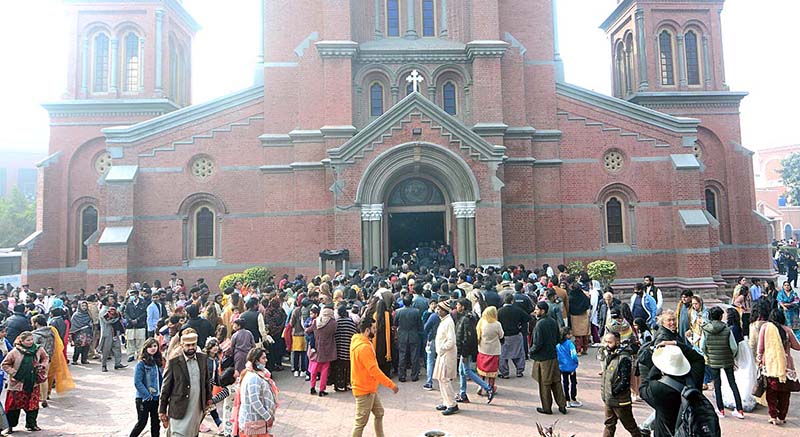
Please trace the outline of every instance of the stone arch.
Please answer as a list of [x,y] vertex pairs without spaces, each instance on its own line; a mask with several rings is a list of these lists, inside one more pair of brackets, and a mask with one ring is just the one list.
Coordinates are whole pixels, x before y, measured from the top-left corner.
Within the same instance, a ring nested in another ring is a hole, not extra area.
[[468,265],[477,263],[476,230],[475,217],[476,203],[480,198],[480,190],[476,177],[469,166],[462,157],[446,148],[432,143],[424,142],[410,142],[395,146],[384,152],[368,165],[363,173],[356,192],[356,202],[361,207],[362,231],[362,263],[365,268],[382,265],[386,258],[385,250],[387,245],[384,236],[384,203],[387,199],[391,189],[411,172],[421,173],[435,181],[442,187],[446,198],[451,202],[452,214],[456,222],[456,234],[457,262],[462,262]]
[[192,194],[186,197],[181,203],[178,210],[178,215],[184,218],[186,218],[194,206],[200,203],[204,203],[209,204],[214,207],[214,208],[218,214],[227,214],[228,210],[223,201],[216,196],[209,193],[201,192]]
[[382,74],[386,80],[387,84],[396,83],[396,73],[384,65],[378,64],[368,64],[359,69],[354,78],[353,83],[356,86],[362,86],[367,78],[369,76],[375,73]]
[[477,180],[467,163],[457,154],[441,146],[426,142],[409,142],[394,147],[382,153],[366,168],[359,183],[356,195],[356,202],[360,204],[373,204],[382,203],[392,185],[403,175],[403,170],[412,167],[429,170],[429,175],[437,179],[444,187],[453,202],[476,201],[480,200],[480,192]]
[[210,207],[214,215],[214,231],[213,229],[214,247],[213,256],[202,261],[207,266],[209,262],[214,263],[221,258],[221,234],[220,229],[224,214],[228,213],[227,208],[220,198],[210,193],[201,192],[192,194],[186,197],[181,203],[178,210],[178,214],[181,218],[182,224],[182,263],[185,265],[191,265],[195,260],[195,254],[193,250],[195,241],[195,214],[196,210],[204,206]]
[[609,237],[607,204],[610,199],[615,198],[621,203],[622,223],[622,244],[632,247],[637,246],[636,233],[636,223],[635,208],[638,203],[638,198],[634,190],[627,185],[620,183],[612,183],[602,188],[598,194],[596,201],[600,216],[599,220],[601,232],[601,248],[620,243],[611,241]]

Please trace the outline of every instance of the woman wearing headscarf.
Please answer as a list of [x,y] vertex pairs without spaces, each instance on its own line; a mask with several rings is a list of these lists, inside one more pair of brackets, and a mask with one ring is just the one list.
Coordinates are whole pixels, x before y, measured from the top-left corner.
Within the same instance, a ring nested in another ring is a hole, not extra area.
[[287,316],[281,305],[281,298],[275,295],[269,302],[265,312],[264,322],[269,335],[274,340],[269,345],[269,349],[268,353],[269,357],[269,366],[271,371],[283,371],[281,360],[285,349],[285,343],[282,338],[284,328]]
[[298,378],[301,374],[306,374],[308,370],[308,357],[306,353],[306,346],[305,334],[303,325],[302,308],[305,296],[302,292],[297,298],[288,323],[291,327],[291,348],[292,368],[294,376]]
[[492,388],[492,394],[497,391],[495,383],[499,368],[499,361],[501,350],[501,341],[504,336],[504,332],[502,326],[497,319],[497,308],[493,306],[489,306],[484,310],[476,328],[478,341],[477,367],[477,371],[481,378],[487,381],[488,385]]
[[757,352],[757,361],[761,369],[761,374],[767,378],[766,397],[770,417],[769,422],[775,425],[784,424],[788,411],[791,392],[800,390],[800,385],[791,354],[791,349],[800,350],[800,344],[790,328],[785,325],[786,320],[783,312],[776,309],[771,312],[767,323],[760,328]]
[[6,356],[0,366],[6,374],[10,376],[8,397],[6,411],[9,423],[9,432],[13,431],[13,427],[18,426],[21,409],[26,411],[26,428],[30,431],[41,431],[37,424],[40,398],[39,385],[40,381],[46,381],[46,370],[49,365],[49,358],[44,350],[34,343],[33,332],[25,331],[20,334],[15,341],[15,346]]
[[778,292],[777,297],[778,308],[782,310],[785,320],[785,325],[792,329],[794,334],[797,339],[800,339],[800,298],[787,280],[783,284],[782,289]]
[[233,434],[242,437],[271,437],[269,431],[274,422],[275,414],[278,405],[277,400],[278,389],[266,368],[267,362],[267,352],[261,347],[251,350],[247,357],[246,369],[241,376],[239,389],[236,395],[236,400],[234,404],[234,417],[236,417]]
[[376,323],[375,345],[376,355],[379,367],[387,376],[391,375],[391,371],[393,366],[394,340],[394,335],[391,328],[393,325],[393,318],[383,299],[378,299],[375,304],[375,310],[373,315],[373,319]]
[[78,304],[78,309],[71,319],[70,335],[74,346],[74,350],[72,360],[73,365],[77,364],[79,356],[81,360],[81,364],[88,364],[88,359],[89,349],[92,339],[92,327],[93,321],[88,309],[88,304],[85,300]]
[[568,296],[569,306],[570,324],[573,337],[575,340],[576,349],[578,354],[585,355],[588,351],[590,344],[591,325],[589,319],[589,312],[591,308],[591,302],[588,295],[582,289],[580,285],[576,282],[569,287],[569,292]]
[[314,347],[309,346],[309,354],[310,392],[312,395],[317,393],[315,387],[317,380],[317,374],[320,374],[319,397],[325,396],[329,393],[326,392],[327,382],[330,370],[330,365],[337,357],[336,340],[335,338],[337,323],[334,316],[332,304],[327,304],[320,312],[318,316],[314,317],[312,309],[312,319],[309,325],[306,329],[306,333],[313,335]]

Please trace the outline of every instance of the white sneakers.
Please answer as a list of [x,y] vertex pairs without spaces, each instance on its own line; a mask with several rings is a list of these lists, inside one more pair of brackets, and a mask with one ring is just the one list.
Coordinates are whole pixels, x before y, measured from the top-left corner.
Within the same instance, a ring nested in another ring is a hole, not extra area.
[[567,404],[568,407],[573,408],[577,408],[582,406],[583,404],[579,401],[575,400],[577,401],[569,401]]
[[732,416],[739,419],[744,419],[744,415],[742,411],[733,410],[731,413],[731,417]]
[[294,377],[299,377],[300,375],[300,371],[294,371]]

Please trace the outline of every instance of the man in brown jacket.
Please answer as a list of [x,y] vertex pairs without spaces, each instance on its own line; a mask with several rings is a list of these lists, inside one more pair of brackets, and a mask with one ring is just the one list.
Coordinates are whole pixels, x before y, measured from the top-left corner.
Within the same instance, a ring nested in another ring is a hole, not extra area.
[[211,383],[206,355],[197,351],[197,334],[188,329],[183,332],[180,340],[183,352],[179,355],[169,360],[164,374],[159,409],[159,417],[165,428],[170,428],[172,437],[194,437],[198,435],[201,423],[206,411],[211,405]]

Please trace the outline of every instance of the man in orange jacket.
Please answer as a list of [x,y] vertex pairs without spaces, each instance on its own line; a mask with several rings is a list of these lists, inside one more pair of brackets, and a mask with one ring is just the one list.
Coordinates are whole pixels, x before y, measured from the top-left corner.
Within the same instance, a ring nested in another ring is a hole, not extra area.
[[370,317],[364,317],[359,324],[359,334],[354,335],[351,340],[350,348],[351,366],[351,387],[356,400],[355,424],[352,433],[352,437],[361,437],[369,419],[370,411],[374,416],[374,428],[376,437],[384,437],[383,424],[384,409],[377,395],[379,384],[389,388],[396,394],[399,388],[380,369],[377,362],[374,347],[371,340],[375,335],[374,320]]

